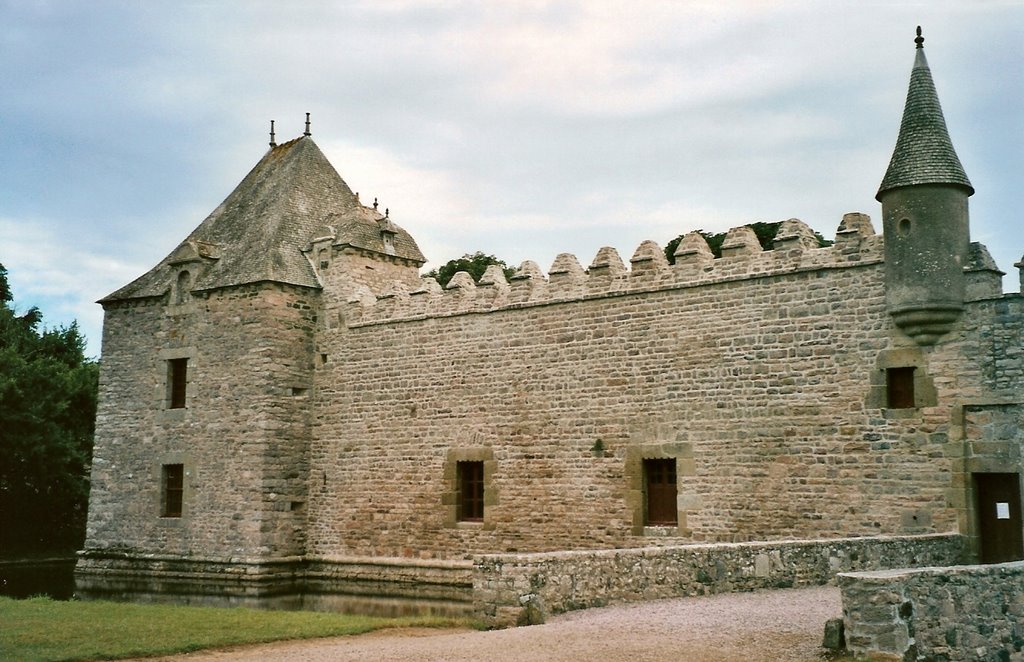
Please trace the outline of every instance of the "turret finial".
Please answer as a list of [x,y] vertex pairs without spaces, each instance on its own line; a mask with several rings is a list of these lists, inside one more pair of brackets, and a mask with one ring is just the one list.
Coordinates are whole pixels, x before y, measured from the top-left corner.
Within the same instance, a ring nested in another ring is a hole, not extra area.
[[378,200],[375,196],[373,203],[373,209],[376,210],[378,209]]
[[272,149],[277,146],[275,135],[274,127],[275,121],[271,119],[270,124],[270,139],[269,145]]
[[388,218],[389,218],[389,208],[386,208],[385,211],[385,217]]
[[311,136],[310,127],[310,113],[307,111],[306,115],[304,136],[308,137]]
[[924,39],[922,35],[922,30],[921,26],[917,26],[916,31],[916,36],[915,41],[917,50],[923,48]]

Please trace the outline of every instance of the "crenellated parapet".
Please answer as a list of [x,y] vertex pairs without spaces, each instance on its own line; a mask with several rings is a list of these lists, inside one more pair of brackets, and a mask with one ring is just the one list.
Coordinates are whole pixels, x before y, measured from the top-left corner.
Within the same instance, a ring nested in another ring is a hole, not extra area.
[[652,241],[643,241],[633,253],[627,266],[614,247],[601,247],[586,269],[573,253],[558,254],[546,275],[537,263],[526,260],[508,280],[498,265],[492,265],[476,283],[467,272],[457,272],[444,288],[432,278],[424,278],[413,290],[400,281],[376,296],[367,288],[359,288],[348,298],[343,317],[347,326],[475,313],[535,305],[593,299],[650,291],[691,287],[721,282],[776,276],[810,270],[846,268],[883,261],[882,236],[876,234],[867,214],[845,214],[833,245],[821,248],[813,230],[799,219],[789,219],[781,223],[770,250],[763,250],[751,226],[741,226],[729,230],[721,248],[722,257],[716,258],[704,237],[698,231],[685,234],[674,254],[674,265],[668,262],[663,247]]

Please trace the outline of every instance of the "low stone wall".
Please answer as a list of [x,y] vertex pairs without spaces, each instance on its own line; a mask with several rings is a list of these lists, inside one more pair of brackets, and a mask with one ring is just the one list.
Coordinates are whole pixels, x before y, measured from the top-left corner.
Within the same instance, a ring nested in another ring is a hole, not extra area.
[[843,613],[847,646],[850,652],[875,660],[951,662],[963,660],[1001,662],[1024,662],[1024,561],[994,565],[922,568],[840,574],[837,579],[842,591]]
[[386,615],[421,614],[472,615],[493,628],[543,621],[547,614],[623,602],[749,590],[827,584],[840,572],[898,567],[947,565],[962,562],[964,538],[956,534],[930,535],[748,543],[734,543],[478,556],[472,562],[372,557],[296,557],[260,562],[243,559],[189,559],[95,551],[81,552],[76,569],[76,590],[79,597],[352,612]]
[[844,539],[715,544],[590,551],[577,551],[508,555],[484,555],[474,558],[473,596],[475,614],[491,627],[530,623],[543,619],[544,615],[623,602],[751,590],[829,584],[838,572],[960,563],[964,552],[964,538],[954,533],[917,536],[848,538]]

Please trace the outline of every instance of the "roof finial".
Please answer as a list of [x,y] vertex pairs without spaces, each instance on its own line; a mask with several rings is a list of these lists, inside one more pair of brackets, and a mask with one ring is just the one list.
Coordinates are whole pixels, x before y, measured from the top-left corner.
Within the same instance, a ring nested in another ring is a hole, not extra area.
[[275,135],[274,127],[275,121],[271,119],[270,123],[271,127],[270,128],[270,140],[269,144],[272,149],[277,146]]
[[389,208],[386,208],[385,211],[385,217],[388,218],[389,218]]
[[922,30],[921,26],[917,26],[916,31],[916,35],[915,41],[917,49],[922,49],[923,45],[924,39],[922,35]]
[[378,206],[378,200],[375,196],[373,203],[373,209],[376,210],[377,210]]
[[311,136],[310,127],[310,113],[307,111],[306,115],[304,136],[308,137]]

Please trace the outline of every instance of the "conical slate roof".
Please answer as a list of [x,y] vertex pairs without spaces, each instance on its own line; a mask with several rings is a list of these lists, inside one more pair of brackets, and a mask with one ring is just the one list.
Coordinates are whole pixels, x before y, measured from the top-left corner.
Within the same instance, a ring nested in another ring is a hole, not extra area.
[[971,196],[974,191],[950,140],[930,70],[922,47],[923,41],[918,30],[918,44],[898,139],[887,171],[881,183],[876,199],[880,201],[884,192],[900,187],[922,184],[947,184],[963,186]]
[[[194,261],[205,263],[191,287],[193,291],[267,281],[317,288],[320,284],[312,265],[302,251],[313,238],[324,236],[325,225],[333,231],[335,244],[349,245],[423,263],[425,259],[410,235],[372,209],[362,205],[310,137],[304,136],[270,149],[227,198],[169,255],[149,272],[103,299],[101,303],[117,300],[161,296],[167,291],[180,263]],[[381,234],[383,228],[393,234],[393,250],[385,250]]]

